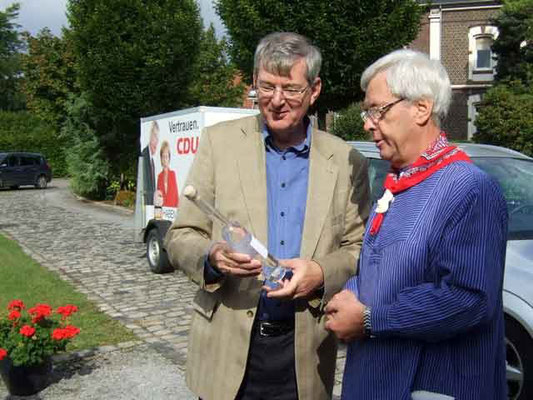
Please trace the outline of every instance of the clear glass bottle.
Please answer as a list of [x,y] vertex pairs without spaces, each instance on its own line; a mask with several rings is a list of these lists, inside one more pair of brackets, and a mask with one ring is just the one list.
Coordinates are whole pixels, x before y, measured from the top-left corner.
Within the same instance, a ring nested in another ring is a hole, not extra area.
[[259,259],[263,264],[262,268],[265,279],[265,285],[274,288],[279,287],[279,282],[290,275],[289,270],[281,266],[276,258],[269,253],[265,246],[246,229],[237,222],[229,220],[214,207],[210,204],[204,201],[199,195],[197,191],[191,184],[184,188],[183,195],[192,202],[210,218],[214,222],[219,222],[222,226],[222,237],[235,252],[246,254],[253,258]]

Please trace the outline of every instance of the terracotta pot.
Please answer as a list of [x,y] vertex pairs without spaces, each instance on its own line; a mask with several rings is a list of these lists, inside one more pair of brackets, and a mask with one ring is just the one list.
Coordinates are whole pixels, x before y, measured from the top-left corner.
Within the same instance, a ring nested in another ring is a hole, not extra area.
[[3,380],[10,394],[24,396],[35,394],[47,387],[52,368],[52,363],[50,359],[45,360],[43,363],[37,365],[27,366],[14,366],[9,358],[7,358],[0,362],[0,372]]

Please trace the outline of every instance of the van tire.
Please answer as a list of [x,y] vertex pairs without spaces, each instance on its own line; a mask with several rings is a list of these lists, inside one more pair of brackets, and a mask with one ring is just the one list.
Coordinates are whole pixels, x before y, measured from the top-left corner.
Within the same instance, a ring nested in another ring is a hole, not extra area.
[[168,260],[167,254],[163,247],[163,241],[159,233],[158,229],[155,228],[150,230],[147,236],[146,245],[146,254],[149,266],[151,271],[155,273],[159,274],[171,271],[172,269]]

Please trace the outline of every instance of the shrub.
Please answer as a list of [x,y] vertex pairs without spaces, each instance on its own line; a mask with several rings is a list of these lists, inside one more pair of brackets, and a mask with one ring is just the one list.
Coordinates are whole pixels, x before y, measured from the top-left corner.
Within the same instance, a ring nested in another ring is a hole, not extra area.
[[481,103],[478,107],[479,113],[475,122],[477,130],[473,138],[474,142],[498,145],[514,149],[533,157],[533,89],[517,81],[507,83],[503,82],[498,84],[486,92]]
[[331,132],[335,135],[347,140],[368,140],[368,133],[363,130],[363,123],[360,116],[361,108],[356,102],[347,108],[336,113],[334,117]]

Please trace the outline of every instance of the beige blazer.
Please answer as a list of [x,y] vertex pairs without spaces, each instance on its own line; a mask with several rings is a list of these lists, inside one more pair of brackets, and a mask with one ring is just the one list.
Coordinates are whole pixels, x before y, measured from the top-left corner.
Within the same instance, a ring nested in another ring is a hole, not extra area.
[[[328,399],[332,392],[337,349],[335,337],[324,329],[323,305],[342,288],[346,280],[356,272],[356,265],[368,212],[369,199],[366,161],[357,151],[340,139],[315,129],[312,133],[307,201],[301,248],[301,257],[316,260],[323,269],[325,282],[323,298],[310,301],[301,299],[296,302],[295,355],[299,399]],[[203,276],[204,259],[211,242],[221,240],[220,226],[215,226],[189,201],[184,199],[180,204],[178,216],[169,230],[165,242],[171,263],[200,287],[194,299],[194,309],[189,337],[186,380],[191,390],[204,400],[235,399],[244,375],[253,324],[262,284],[261,277],[240,279],[228,276],[216,284],[206,285]],[[188,179],[196,187],[203,198],[212,203],[226,216],[241,223],[266,245],[268,236],[265,149],[262,134],[262,121],[258,116],[218,124],[205,130]]]

